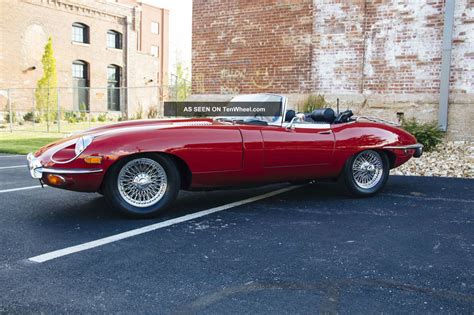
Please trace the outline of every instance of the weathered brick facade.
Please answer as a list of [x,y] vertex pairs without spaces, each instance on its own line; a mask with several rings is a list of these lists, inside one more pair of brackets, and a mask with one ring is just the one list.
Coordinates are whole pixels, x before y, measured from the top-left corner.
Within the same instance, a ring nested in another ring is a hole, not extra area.
[[268,6],[259,1],[203,1],[199,0],[194,2],[193,25],[193,79],[199,84],[202,75],[203,86],[195,86],[205,92],[228,93],[234,94],[242,91],[251,92],[282,90],[289,92],[296,92],[304,90],[309,90],[311,82],[311,61],[312,3],[308,1],[300,1],[289,5],[285,0]]
[[[271,0],[259,1],[237,0],[193,0],[193,91],[197,94],[227,94],[269,92],[287,94],[294,107],[308,93],[323,93],[330,102],[339,97],[344,105],[353,108],[360,113],[375,114],[395,120],[397,112],[403,112],[406,117],[415,116],[422,120],[432,120],[437,118],[444,16],[444,0],[393,1],[383,0],[352,1],[322,0]],[[474,130],[471,123],[474,119],[474,0],[456,0],[451,72],[450,106],[448,126],[450,137],[474,140]]]

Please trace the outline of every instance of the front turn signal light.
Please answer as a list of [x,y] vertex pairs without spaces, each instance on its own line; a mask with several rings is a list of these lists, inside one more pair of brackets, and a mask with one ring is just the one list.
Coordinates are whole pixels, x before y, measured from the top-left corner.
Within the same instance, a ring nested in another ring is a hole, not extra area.
[[84,158],[84,162],[88,164],[101,164],[102,162],[102,157],[100,156],[88,156]]
[[65,184],[66,181],[64,177],[58,175],[52,174],[48,174],[47,177],[47,181],[49,185],[57,186],[61,186]]

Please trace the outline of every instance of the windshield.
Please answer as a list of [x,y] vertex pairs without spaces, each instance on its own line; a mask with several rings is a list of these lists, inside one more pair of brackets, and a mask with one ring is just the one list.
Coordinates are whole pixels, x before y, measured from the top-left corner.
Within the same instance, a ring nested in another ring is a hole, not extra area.
[[235,108],[237,112],[243,104],[255,103],[251,107],[255,109],[250,113],[241,114],[233,116],[232,114],[216,118],[219,120],[249,123],[257,122],[274,125],[281,125],[282,121],[282,113],[283,97],[278,95],[270,94],[249,94],[247,95],[239,95],[235,97],[228,103],[227,108]]

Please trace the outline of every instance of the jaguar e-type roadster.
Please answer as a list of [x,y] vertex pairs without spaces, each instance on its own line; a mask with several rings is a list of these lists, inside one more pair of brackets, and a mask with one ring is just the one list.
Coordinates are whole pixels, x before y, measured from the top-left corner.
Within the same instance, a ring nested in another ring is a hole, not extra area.
[[422,154],[422,145],[418,144],[414,136],[386,121],[369,117],[354,117],[351,111],[336,113],[330,108],[316,110],[311,113],[299,113],[287,108],[287,98],[271,94],[239,95],[235,100],[280,102],[282,108],[270,120],[258,115],[247,117],[227,117],[130,121],[94,128],[47,145],[27,157],[29,169],[32,177],[49,186],[80,192],[100,192],[113,207],[135,217],[146,217],[158,215],[173,203],[180,189],[188,190],[211,189],[222,187],[266,184],[280,182],[304,182],[321,179],[339,179],[350,193],[357,196],[370,196],[380,191],[386,183],[390,170]]

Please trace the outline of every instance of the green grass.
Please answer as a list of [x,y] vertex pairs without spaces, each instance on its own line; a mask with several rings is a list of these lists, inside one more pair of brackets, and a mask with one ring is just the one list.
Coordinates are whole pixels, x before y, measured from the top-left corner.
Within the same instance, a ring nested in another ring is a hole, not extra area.
[[25,154],[36,151],[41,147],[45,145],[63,137],[64,135],[56,133],[56,134],[41,133],[23,132],[15,132],[11,133],[7,132],[0,132],[0,153],[21,154]]

